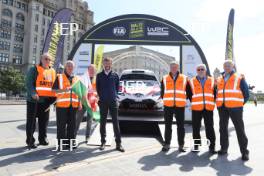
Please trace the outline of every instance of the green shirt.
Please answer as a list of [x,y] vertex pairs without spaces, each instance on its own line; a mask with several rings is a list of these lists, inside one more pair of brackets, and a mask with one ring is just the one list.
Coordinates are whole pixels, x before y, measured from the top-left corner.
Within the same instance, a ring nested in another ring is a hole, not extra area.
[[[34,66],[30,68],[27,73],[26,77],[26,81],[27,97],[27,101],[31,102],[35,102],[35,100],[31,97],[36,94],[37,94],[36,89],[36,85],[37,73],[38,75],[37,71],[36,66]],[[45,98],[44,97],[40,97],[38,102],[41,103],[43,103]]]

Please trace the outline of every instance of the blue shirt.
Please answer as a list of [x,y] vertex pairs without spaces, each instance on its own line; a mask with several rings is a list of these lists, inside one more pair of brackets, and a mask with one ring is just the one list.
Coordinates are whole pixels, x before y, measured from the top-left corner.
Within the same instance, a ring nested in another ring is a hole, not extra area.
[[224,81],[226,82],[230,77],[230,73],[226,73],[225,75],[224,73]]
[[201,84],[203,88],[206,81],[207,77],[206,79],[206,76],[202,78],[198,76],[197,77],[198,80]]

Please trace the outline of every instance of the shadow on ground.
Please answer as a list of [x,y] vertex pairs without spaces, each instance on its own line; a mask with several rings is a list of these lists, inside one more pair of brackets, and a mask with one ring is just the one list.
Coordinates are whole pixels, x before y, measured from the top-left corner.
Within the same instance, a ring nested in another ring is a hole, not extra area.
[[179,152],[177,151],[167,154],[161,151],[157,153],[152,155],[148,155],[143,157],[138,160],[138,163],[144,165],[140,168],[145,171],[149,171],[153,170],[158,167],[163,166],[172,166],[178,165],[181,172],[190,172],[194,170],[194,168],[205,167],[210,167],[216,170],[218,176],[244,175],[248,174],[252,172],[252,168],[249,167],[244,165],[243,161],[239,158],[235,160],[228,160],[227,156],[219,156],[215,159],[211,160],[210,157],[211,155],[207,152],[204,153],[200,155],[198,155],[195,153],[190,152],[185,155],[178,156]]

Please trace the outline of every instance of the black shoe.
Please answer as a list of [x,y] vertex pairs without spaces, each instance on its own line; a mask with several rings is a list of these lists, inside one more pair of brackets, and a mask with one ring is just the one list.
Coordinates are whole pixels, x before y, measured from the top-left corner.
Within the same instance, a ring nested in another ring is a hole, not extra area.
[[120,151],[121,152],[125,152],[125,151],[121,144],[119,144],[116,146],[116,150]]
[[43,139],[45,140],[40,140],[39,142],[39,146],[40,145],[46,146],[50,144],[49,143],[47,139]]
[[165,144],[162,148],[163,153],[164,152],[168,152],[170,148],[170,145],[169,144]]
[[179,150],[178,148],[179,152],[182,152],[180,153],[186,152],[186,151],[183,146],[179,146]]
[[217,153],[214,148],[210,148],[209,151],[209,153],[213,155]]
[[106,149],[105,148],[105,143],[102,143],[99,149],[102,150]]
[[249,159],[249,153],[248,152],[243,154],[242,153],[242,158],[240,158],[244,161],[248,161]]
[[199,147],[198,145],[194,145],[194,147],[192,151],[193,152],[198,153],[196,152],[200,152]]
[[32,149],[38,148],[37,147],[37,145],[33,143],[34,144],[28,144],[27,146],[29,150]]
[[219,149],[218,153],[217,151],[218,155],[226,155],[227,153],[227,151],[221,149],[220,151]]

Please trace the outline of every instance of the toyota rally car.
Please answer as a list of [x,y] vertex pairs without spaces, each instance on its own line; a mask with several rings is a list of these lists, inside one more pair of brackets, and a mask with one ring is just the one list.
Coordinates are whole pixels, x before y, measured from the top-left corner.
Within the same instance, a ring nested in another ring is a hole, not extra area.
[[142,112],[162,112],[163,110],[163,104],[162,100],[160,96],[160,83],[155,75],[153,71],[148,70],[136,69],[130,69],[128,70],[124,70],[121,75],[120,78],[120,84],[118,97],[119,105],[119,112],[129,112],[129,111],[133,112],[137,111]]

